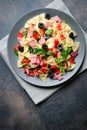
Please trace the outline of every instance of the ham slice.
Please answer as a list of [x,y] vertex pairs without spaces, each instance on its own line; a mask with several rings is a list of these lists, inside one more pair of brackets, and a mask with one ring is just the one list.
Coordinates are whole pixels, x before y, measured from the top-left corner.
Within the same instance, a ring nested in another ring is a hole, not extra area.
[[46,23],[46,27],[50,27],[51,25],[51,23],[47,21]]
[[31,63],[35,64],[36,62],[37,64],[37,60],[35,56],[34,58],[31,59]]
[[34,31],[35,30],[34,27],[30,27],[29,29],[30,31]]
[[20,43],[22,39],[22,38],[17,37],[18,44],[19,43]]
[[59,24],[60,24],[62,20],[57,16],[54,16],[54,21],[58,23]]
[[26,73],[29,74],[29,70],[27,69],[26,68]]
[[41,64],[40,63],[42,59],[42,56],[37,56],[36,60],[37,64]]
[[41,61],[42,57],[43,56],[37,56],[35,57],[34,57],[31,59],[31,63],[36,64],[38,64],[39,65]]
[[37,64],[40,64],[40,60],[37,56],[37,61],[36,59]]
[[74,51],[76,52],[72,52],[71,55],[71,56],[75,58],[78,54],[78,51]]
[[61,74],[58,74],[54,73],[53,79],[55,79],[62,80],[63,78]]
[[45,42],[45,38],[43,37],[42,37],[41,38],[39,41],[41,44],[42,46]]
[[33,40],[29,42],[29,45],[32,47],[34,47],[36,43],[36,42],[37,41]]
[[31,31],[27,34],[31,37],[33,36],[33,31]]

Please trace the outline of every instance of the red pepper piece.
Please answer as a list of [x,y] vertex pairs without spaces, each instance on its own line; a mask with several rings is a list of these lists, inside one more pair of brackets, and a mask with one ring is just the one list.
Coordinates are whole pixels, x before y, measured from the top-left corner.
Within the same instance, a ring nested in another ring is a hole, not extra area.
[[34,77],[35,75],[34,71],[32,70],[29,71],[29,76],[30,76]]

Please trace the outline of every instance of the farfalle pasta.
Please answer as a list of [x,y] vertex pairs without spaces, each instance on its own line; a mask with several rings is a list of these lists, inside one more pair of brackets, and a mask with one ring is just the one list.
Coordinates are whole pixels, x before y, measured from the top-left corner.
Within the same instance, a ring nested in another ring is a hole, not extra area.
[[75,41],[75,38],[77,35],[74,31],[66,21],[61,19],[56,15],[51,17],[50,14],[46,14],[45,13],[38,15],[30,19],[25,23],[24,27],[19,30],[17,38],[18,43],[14,47],[14,52],[18,57],[18,61],[17,65],[20,69],[21,66],[23,69],[23,71],[26,75],[34,77],[35,76],[39,78],[44,81],[46,81],[48,77],[55,80],[62,80],[64,75],[68,72],[74,69],[76,65],[76,63],[75,59],[78,54],[78,51],[80,43],[77,41]]

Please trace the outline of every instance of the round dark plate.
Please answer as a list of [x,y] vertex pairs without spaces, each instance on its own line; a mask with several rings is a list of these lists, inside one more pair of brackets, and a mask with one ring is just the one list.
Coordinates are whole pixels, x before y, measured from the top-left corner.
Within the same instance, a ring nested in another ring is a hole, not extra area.
[[[83,60],[84,60],[85,52],[85,41],[83,33],[80,27],[76,21],[68,15],[58,10],[46,8],[47,9],[40,9],[30,12],[25,15],[16,23],[11,32],[9,36],[8,43],[7,47],[9,60],[10,64],[13,69],[21,78],[30,83],[37,86],[43,87],[47,87],[47,88],[55,86],[59,86],[60,84],[64,83],[74,76],[79,69],[82,64]],[[63,77],[64,77],[64,79],[60,81],[56,80],[51,80],[53,79],[48,78],[46,82],[41,81],[40,79],[36,77],[32,77],[28,76],[25,74],[23,72],[22,68],[18,68],[17,65],[17,63],[18,57],[14,55],[14,53],[13,48],[16,43],[17,45],[17,35],[18,31],[22,28],[27,20],[37,15],[41,14],[42,13],[50,13],[52,17],[53,16],[58,15],[60,18],[66,20],[67,22],[72,28],[76,33],[78,35],[75,40],[79,42],[80,42],[79,54],[76,58],[76,65],[75,69],[71,71],[66,73]]]

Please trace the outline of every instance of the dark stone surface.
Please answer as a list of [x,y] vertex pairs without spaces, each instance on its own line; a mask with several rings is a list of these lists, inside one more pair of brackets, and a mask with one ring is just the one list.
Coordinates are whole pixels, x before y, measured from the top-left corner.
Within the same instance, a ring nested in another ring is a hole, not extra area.
[[16,22],[26,13],[36,9],[45,7],[47,5],[53,1],[54,0],[4,0],[6,1],[0,0],[0,39],[2,38],[9,33]]
[[73,15],[82,27],[87,33],[87,0],[63,0],[64,2],[67,6]]
[[87,130],[87,70],[86,70],[80,75],[75,78],[74,81],[71,82],[66,85],[62,89],[58,91],[46,101],[44,103],[40,104],[37,106],[35,106],[27,94],[21,87],[12,74],[7,66],[4,62],[0,56],[0,130],[49,130]]
[[[74,80],[51,96],[48,100],[43,103],[36,106],[33,103],[30,98],[27,94],[21,87],[9,69],[0,56],[0,130],[87,130],[87,70],[86,70],[81,74],[74,79]],[[52,1],[52,0],[24,0],[18,1],[20,0],[5,0],[7,1],[0,0],[0,38],[1,38],[10,32],[11,28],[20,17],[27,12],[36,8],[43,7]],[[71,0],[64,0],[64,1],[70,9],[74,9],[75,4],[76,0],[75,0],[71,2]],[[83,5],[82,8],[84,8]]]

